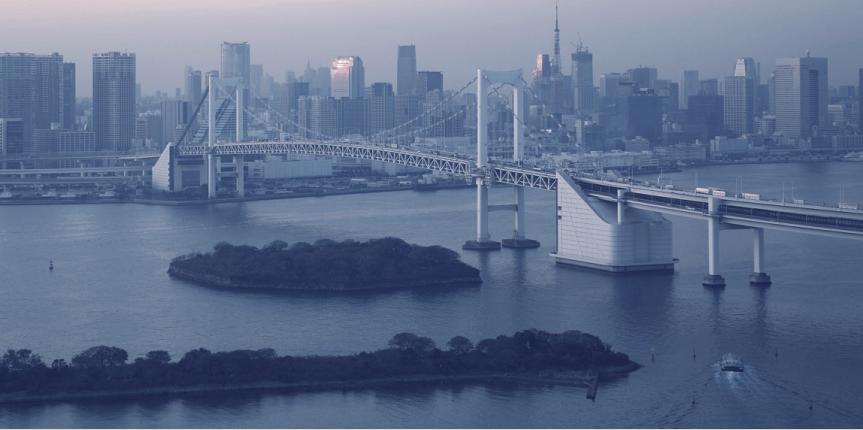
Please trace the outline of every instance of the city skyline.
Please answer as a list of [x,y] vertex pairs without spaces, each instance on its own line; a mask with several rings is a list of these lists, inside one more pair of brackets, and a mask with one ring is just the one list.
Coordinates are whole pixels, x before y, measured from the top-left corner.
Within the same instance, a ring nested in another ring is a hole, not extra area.
[[[300,73],[308,60],[316,67],[328,65],[336,56],[355,55],[363,57],[368,82],[396,82],[396,47],[405,44],[417,45],[417,69],[442,70],[451,86],[469,80],[476,66],[529,71],[537,53],[553,53],[554,1],[542,7],[526,7],[527,3],[513,0],[501,2],[435,3],[434,7],[391,1],[376,1],[333,8],[337,1],[320,2],[256,0],[242,7],[223,2],[178,5],[160,1],[136,6],[134,11],[99,0],[90,0],[85,8],[76,3],[75,10],[39,2],[6,1],[4,7],[23,18],[0,29],[0,36],[17,42],[5,49],[10,52],[61,53],[68,62],[78,63],[77,86],[79,96],[92,93],[88,60],[95,52],[126,51],[135,53],[139,60],[138,73],[144,94],[183,88],[183,69],[188,65],[201,70],[218,70],[221,41],[246,41],[252,46],[251,63],[264,65],[265,71],[280,80],[288,69]],[[776,58],[811,55],[831,58],[829,81],[835,85],[856,83],[861,49],[853,25],[863,15],[854,1],[834,0],[817,9],[805,2],[764,1],[740,14],[741,1],[712,4],[706,14],[703,6],[675,0],[628,4],[621,15],[619,2],[571,1],[560,2],[560,23],[563,70],[568,71],[568,57],[580,39],[594,54],[595,76],[644,64],[658,67],[660,76],[680,81],[684,69],[700,70],[702,78],[730,75],[734,59],[749,56],[765,65],[773,65]],[[147,28],[188,28],[188,39],[178,44],[175,32],[149,32]],[[447,37],[472,42],[454,45],[439,38],[442,20],[448,20]],[[493,12],[505,18],[473,25],[470,17]],[[53,37],[15,38],[25,28],[35,34],[49,34]],[[686,39],[670,39],[669,27],[687,34]],[[324,24],[329,37],[308,37]],[[76,38],[59,39],[52,36],[65,31],[75,32]],[[823,26],[802,25],[809,22],[831,23]],[[194,22],[213,23],[209,30]],[[631,28],[639,28],[638,37],[632,37]],[[387,16],[400,16],[396,22]],[[164,46],[177,47],[167,52]]]

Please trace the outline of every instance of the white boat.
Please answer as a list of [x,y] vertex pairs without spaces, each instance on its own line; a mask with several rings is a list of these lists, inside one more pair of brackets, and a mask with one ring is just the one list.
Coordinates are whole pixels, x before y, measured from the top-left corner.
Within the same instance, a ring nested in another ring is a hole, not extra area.
[[112,190],[107,190],[103,192],[98,194],[98,197],[101,198],[112,198],[116,196],[116,193]]
[[75,193],[70,191],[68,191],[59,196],[61,197],[59,198],[67,199],[71,199],[76,198],[79,196]]
[[857,153],[852,153],[846,154],[843,158],[844,161],[859,162],[863,162],[863,152],[855,152]]
[[729,372],[744,372],[744,366],[742,360],[737,356],[733,354],[726,354],[722,356],[719,364],[722,371]]
[[13,194],[10,191],[6,190],[2,190],[4,191],[0,192],[0,199],[9,199],[13,198]]
[[41,194],[40,197],[45,198],[54,198],[58,197],[58,196],[57,192],[53,190],[49,190]]

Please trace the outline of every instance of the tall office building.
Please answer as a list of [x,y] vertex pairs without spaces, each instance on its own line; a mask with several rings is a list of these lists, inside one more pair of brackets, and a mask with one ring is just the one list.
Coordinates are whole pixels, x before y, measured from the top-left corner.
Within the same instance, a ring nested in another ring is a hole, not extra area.
[[857,90],[858,102],[858,133],[863,133],[863,68],[858,70],[858,86]]
[[223,42],[221,48],[221,60],[220,77],[224,79],[231,78],[240,78],[247,88],[251,85],[250,45],[246,42],[236,43],[227,42]]
[[702,143],[706,143],[717,136],[725,134],[724,119],[724,102],[722,96],[701,94],[699,95],[690,96],[687,102],[688,106],[685,117],[686,123],[690,130],[698,136]]
[[201,71],[192,69],[191,67],[186,67],[184,79],[184,100],[190,104],[193,110],[196,108],[201,101],[203,93],[202,88],[202,75]]
[[264,72],[263,65],[259,64],[250,64],[250,72],[248,86],[249,84],[250,94],[251,96],[257,98],[262,97],[262,84],[264,77]]
[[62,128],[73,131],[76,127],[76,68],[75,63],[63,63],[63,69],[62,84],[63,88],[62,101],[63,105],[62,110]]
[[442,93],[443,91],[443,76],[442,72],[434,71],[421,71],[417,73],[416,86],[416,95],[421,99],[425,97],[427,93],[437,90]]
[[135,125],[135,108],[136,58],[134,53],[109,52],[93,54],[93,128],[96,134],[96,150],[121,151],[128,151],[131,147]]
[[23,130],[23,144],[21,151],[28,153],[33,151],[32,142],[33,131],[37,129],[48,129],[64,122],[65,95],[64,76],[65,69],[62,56],[58,54],[40,55],[22,53],[0,54],[0,118],[21,118]]
[[634,83],[636,92],[644,89],[655,89],[655,85],[658,78],[658,72],[656,68],[650,67],[641,66],[628,70],[626,74],[630,81]]
[[337,115],[338,107],[335,99],[329,97],[315,96],[301,96],[298,100],[298,123],[302,127],[300,131],[303,137],[312,138],[331,138],[337,136]]
[[661,144],[662,140],[662,97],[656,95],[649,91],[639,91],[628,97],[625,113],[625,121],[626,137],[631,139],[637,137],[642,137],[650,141],[652,147]]
[[721,94],[724,99],[724,121],[727,128],[736,135],[751,134],[754,130],[754,114],[755,82],[752,78],[745,76],[727,76],[723,81]]
[[680,106],[685,110],[688,106],[689,97],[698,95],[700,87],[699,74],[699,70],[685,70],[683,73],[683,87],[681,93],[681,101]]
[[25,140],[25,125],[23,120],[19,118],[0,118],[0,155],[21,154],[24,152]]
[[787,138],[805,138],[812,137],[819,126],[826,126],[828,122],[827,106],[829,102],[828,95],[828,63],[827,58],[810,57],[807,53],[807,57],[777,59],[774,75],[775,82],[776,124],[777,131],[782,132]]
[[174,100],[163,100],[161,103],[162,133],[163,143],[168,143],[172,142],[176,143],[186,125],[189,123],[192,111],[190,108],[190,103],[184,100],[172,99]]
[[391,83],[375,83],[371,85],[367,99],[369,104],[368,113],[369,126],[368,133],[372,135],[394,128],[395,98]]
[[331,84],[330,89],[333,97],[337,99],[342,98],[362,98],[365,90],[364,68],[361,58],[357,56],[349,56],[345,57],[338,57],[333,60],[330,70]]
[[396,94],[401,95],[419,95],[416,93],[417,77],[416,50],[414,45],[398,45]]
[[576,47],[576,51],[571,55],[572,61],[572,69],[571,74],[574,81],[575,95],[575,105],[579,112],[588,112],[593,110],[595,106],[594,96],[595,92],[593,78],[593,56],[591,52],[581,44]]
[[716,78],[712,78],[699,81],[699,86],[698,95],[719,95],[719,82]]

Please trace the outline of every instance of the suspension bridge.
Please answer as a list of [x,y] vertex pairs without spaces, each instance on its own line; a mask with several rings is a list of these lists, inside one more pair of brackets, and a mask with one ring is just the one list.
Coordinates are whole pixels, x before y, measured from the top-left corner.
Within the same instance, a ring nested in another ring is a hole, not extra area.
[[[166,147],[153,168],[153,187],[173,192],[182,189],[184,178],[190,172],[207,185],[209,198],[216,198],[221,159],[230,158],[239,196],[244,196],[244,156],[261,155],[303,154],[379,161],[471,178],[476,186],[476,237],[465,242],[464,249],[484,251],[507,248],[537,248],[541,243],[528,237],[524,197],[525,188],[557,192],[557,230],[555,251],[551,254],[558,262],[614,272],[674,269],[670,223],[663,214],[701,219],[707,221],[708,271],[702,283],[706,286],[724,286],[725,280],[719,273],[719,233],[724,230],[747,229],[753,231],[753,271],[750,277],[751,284],[768,285],[772,282],[765,269],[765,229],[774,229],[863,241],[863,211],[856,209],[776,202],[708,192],[691,192],[657,187],[621,179],[610,179],[586,173],[553,172],[530,166],[524,162],[524,96],[529,88],[520,71],[491,71],[479,69],[476,76],[448,100],[475,84],[477,97],[476,157],[464,157],[422,150],[392,143],[417,134],[410,126],[445,104],[446,100],[406,123],[364,139],[340,139],[322,135],[288,119],[296,128],[315,138],[250,142],[245,140],[246,116],[267,124],[243,103],[243,82],[210,77],[207,90],[193,113],[198,115],[204,103],[209,104],[206,124],[193,133],[188,127],[182,137]],[[504,85],[512,88],[513,156],[511,160],[493,160],[488,157],[488,95]],[[499,242],[492,240],[488,227],[489,212],[506,211],[514,213],[513,235]],[[488,188],[494,184],[511,186],[514,191],[512,204],[489,204]],[[234,126],[232,141],[218,141],[219,132]]]

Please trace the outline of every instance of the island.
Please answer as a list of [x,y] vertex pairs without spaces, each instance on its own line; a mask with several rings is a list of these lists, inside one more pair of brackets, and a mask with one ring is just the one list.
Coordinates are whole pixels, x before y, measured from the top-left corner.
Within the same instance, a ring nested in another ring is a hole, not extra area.
[[339,242],[325,239],[313,243],[299,242],[289,246],[286,242],[277,240],[259,249],[253,246],[237,246],[224,242],[218,243],[210,253],[199,253],[177,257],[171,261],[168,272],[170,276],[208,286],[227,288],[314,291],[345,291],[420,288],[478,284],[482,282],[479,270],[461,261],[458,252],[439,246],[422,246],[408,243],[398,238],[389,237],[364,241],[347,240]]
[[495,382],[557,384],[593,387],[603,378],[620,377],[641,367],[625,354],[615,350],[595,336],[575,330],[553,333],[533,329],[479,341],[475,344],[464,336],[453,336],[441,350],[432,339],[405,332],[395,335],[384,349],[350,355],[328,356],[280,356],[273,349],[241,350],[214,352],[200,348],[186,352],[180,360],[174,362],[167,351],[151,351],[129,362],[128,353],[119,347],[94,346],[73,357],[70,362],[58,358],[47,365],[39,355],[25,349],[9,350],[0,358],[0,403],[175,395],[210,392],[283,392],[357,388],[361,389],[398,384],[486,383]]

